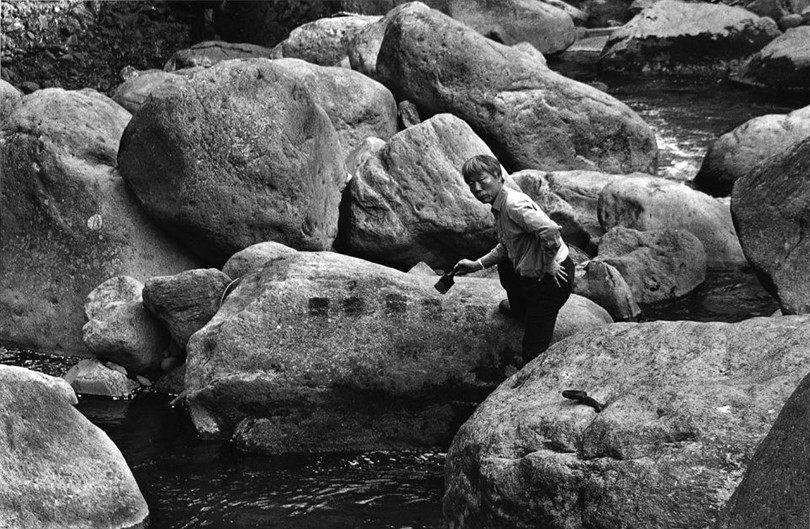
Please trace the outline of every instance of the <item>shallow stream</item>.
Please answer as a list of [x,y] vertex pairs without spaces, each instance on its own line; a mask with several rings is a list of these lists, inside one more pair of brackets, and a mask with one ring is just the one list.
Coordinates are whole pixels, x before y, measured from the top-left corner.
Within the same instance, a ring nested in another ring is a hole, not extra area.
[[[127,459],[151,510],[150,528],[243,528],[331,529],[356,528],[437,529],[442,527],[443,452],[389,452],[271,457],[238,453],[225,443],[199,441],[184,409],[169,406],[170,397],[146,392],[131,401],[113,401],[82,397],[77,408],[111,437]],[[631,80],[598,76],[591,66],[550,64],[564,74],[588,82],[604,83],[603,88],[639,113],[655,129],[660,148],[659,175],[684,182],[693,178],[711,141],[754,116],[772,113],[786,113],[810,101],[721,84]],[[678,319],[732,322],[772,313],[778,308],[750,273],[711,274],[704,285],[686,299],[646,310],[643,319]],[[76,359],[50,357],[0,348],[0,363],[21,365],[61,376]]]

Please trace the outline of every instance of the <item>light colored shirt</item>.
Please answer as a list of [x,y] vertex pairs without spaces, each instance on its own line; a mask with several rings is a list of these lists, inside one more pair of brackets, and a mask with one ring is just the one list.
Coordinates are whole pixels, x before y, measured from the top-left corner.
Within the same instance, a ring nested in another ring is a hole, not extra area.
[[494,249],[480,259],[481,263],[487,268],[502,261],[508,257],[517,273],[525,277],[541,277],[550,271],[549,264],[555,261],[560,263],[568,257],[569,251],[560,234],[561,227],[552,220],[530,197],[523,193],[504,186],[491,205],[495,220],[495,225],[499,243]]

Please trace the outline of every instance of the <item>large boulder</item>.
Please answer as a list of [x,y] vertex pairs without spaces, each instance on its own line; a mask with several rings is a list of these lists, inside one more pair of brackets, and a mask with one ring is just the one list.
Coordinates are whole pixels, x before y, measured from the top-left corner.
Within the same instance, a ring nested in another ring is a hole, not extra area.
[[418,125],[412,126],[392,137],[384,147],[371,153],[359,163],[354,178],[349,182],[341,225],[339,248],[346,253],[404,270],[422,261],[434,268],[444,268],[454,265],[461,257],[482,255],[496,245],[494,222],[489,207],[476,200],[469,190],[460,172],[461,166],[470,156],[492,153],[463,120],[449,114],[440,114]]
[[747,84],[772,88],[805,91],[810,89],[810,26],[806,25],[789,29],[755,54],[743,67],[734,79]]
[[673,300],[686,295],[703,283],[706,271],[706,255],[703,245],[697,237],[687,230],[667,229],[642,231],[616,226],[607,232],[600,241],[597,259],[601,260],[618,270],[630,289],[636,302],[641,305]]
[[[785,400],[804,376],[810,357],[810,318],[791,316],[776,318],[754,318],[736,324],[687,322],[619,323],[583,331],[551,347],[544,356],[526,366],[492,393],[458,432],[447,455],[444,505],[445,523],[455,529],[521,527],[688,529],[710,526],[734,490],[756,448],[770,428]],[[606,406],[601,412],[562,397],[562,390],[580,390]]]
[[113,100],[132,114],[134,114],[146,100],[150,94],[165,83],[183,83],[191,73],[187,70],[185,75],[154,69],[138,72],[120,85],[112,96]]
[[416,104],[424,117],[447,111],[465,120],[487,144],[510,172],[522,169],[598,169],[609,172],[624,173],[640,170],[654,173],[657,160],[657,147],[653,131],[635,112],[614,98],[592,87],[566,78],[550,70],[532,53],[500,44],[484,37],[467,26],[421,4],[416,3],[398,8],[389,21],[377,60],[376,77],[392,90],[398,100],[407,99]]
[[562,51],[571,45],[576,39],[574,23],[570,15],[564,10],[549,3],[523,0],[503,0],[496,2],[485,0],[441,0],[437,2],[425,2],[456,20],[465,24],[492,40],[509,45],[527,42],[543,54],[550,54]]
[[654,177],[639,177],[617,180],[605,186],[600,193],[598,203],[598,214],[600,223],[605,233],[617,225],[641,231],[665,229],[669,228],[689,231],[702,241],[706,254],[706,260],[708,268],[735,268],[747,266],[732,220],[728,200],[714,198],[676,182]]
[[110,99],[92,90],[72,91],[45,89],[26,96],[0,131],[0,156],[2,160],[0,210],[0,341],[47,353],[67,353],[87,356],[87,350],[82,340],[83,306],[88,293],[110,277],[126,274],[142,281],[150,276],[169,274],[198,266],[198,261],[165,233],[147,216],[114,168],[121,135],[131,115]]
[[741,7],[734,7],[719,3],[688,3],[677,0],[661,0],[646,8],[629,22],[612,33],[600,56],[599,66],[603,71],[618,73],[656,75],[665,74],[719,78],[725,78],[739,68],[743,62],[782,33],[772,19],[759,16]]
[[808,483],[810,479],[810,445],[807,441],[810,437],[810,375],[807,375],[788,399],[766,437],[759,445],[739,485],[725,506],[713,529],[746,529],[754,527],[761,529],[805,529],[810,526],[810,487]]
[[232,279],[218,269],[196,269],[182,272],[174,275],[154,277],[147,280],[142,293],[144,306],[162,322],[164,323],[175,343],[184,349],[190,337],[207,323],[214,316],[222,301],[225,291]]
[[787,114],[772,114],[755,117],[720,137],[710,145],[699,171],[693,180],[696,188],[715,196],[728,196],[731,192],[735,181],[754,169],[762,161],[785,150],[804,139],[810,137],[810,105]]
[[120,451],[104,432],[93,424],[74,408],[77,398],[69,384],[63,380],[23,368],[0,365],[0,421],[4,426],[0,431],[0,444],[4,447],[0,454],[0,526],[9,528],[76,529],[92,527],[102,529],[122,529],[143,526],[148,516],[148,508],[133,475]]
[[120,172],[149,213],[210,265],[220,267],[233,253],[258,242],[274,240],[299,249],[321,250],[330,248],[336,234],[340,194],[346,178],[338,139],[326,113],[313,99],[306,88],[282,66],[265,59],[224,61],[199,72],[182,85],[162,85],[133,117],[123,134],[118,159]]
[[278,58],[278,53],[271,48],[245,43],[234,43],[219,41],[204,41],[193,45],[189,48],[176,51],[168,60],[163,69],[166,72],[198,67],[206,68],[224,60],[255,58]]
[[810,312],[810,240],[807,236],[807,228],[810,221],[810,137],[779,155],[772,157],[752,172],[737,181],[732,194],[731,211],[736,229],[746,257],[751,264],[764,288],[778,300],[784,314],[801,314]]
[[[522,330],[519,324],[501,314],[497,307],[504,294],[497,280],[460,278],[445,296],[433,289],[437,277],[409,274],[340,254],[328,252],[299,252],[275,259],[243,277],[211,322],[189,339],[186,377],[187,403],[196,428],[203,437],[233,438],[242,449],[265,452],[333,451],[436,446],[448,444],[456,428],[483,397],[516,368]],[[574,295],[561,311],[554,337],[555,341],[588,327],[613,321],[600,306]]]
[[285,40],[278,45],[280,57],[301,59],[310,63],[323,66],[350,66],[348,54],[351,44],[357,33],[367,26],[378,21],[381,17],[375,16],[347,15],[321,19],[306,23],[294,29]]
[[314,65],[299,59],[280,59],[275,62],[285,67],[308,89],[315,102],[324,109],[335,129],[345,159],[353,149],[368,137],[375,137],[386,141],[397,132],[397,105],[390,91],[383,85],[358,72],[349,69]]

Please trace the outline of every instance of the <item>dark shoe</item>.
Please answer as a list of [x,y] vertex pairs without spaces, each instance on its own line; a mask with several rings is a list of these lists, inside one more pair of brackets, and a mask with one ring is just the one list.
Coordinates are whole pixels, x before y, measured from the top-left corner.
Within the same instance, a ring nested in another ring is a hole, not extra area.
[[515,318],[516,316],[511,309],[510,302],[506,299],[501,300],[498,307],[500,312],[509,317]]
[[562,397],[573,400],[592,407],[598,413],[602,411],[605,406],[589,396],[585,391],[577,390],[566,390],[562,392]]

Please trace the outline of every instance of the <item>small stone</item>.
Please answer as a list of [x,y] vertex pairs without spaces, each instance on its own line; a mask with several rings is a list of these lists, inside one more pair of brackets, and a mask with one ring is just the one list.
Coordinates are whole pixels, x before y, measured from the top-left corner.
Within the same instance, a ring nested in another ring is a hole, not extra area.
[[153,384],[150,380],[145,377],[141,375],[138,375],[135,377],[138,383],[145,387],[149,387]]

